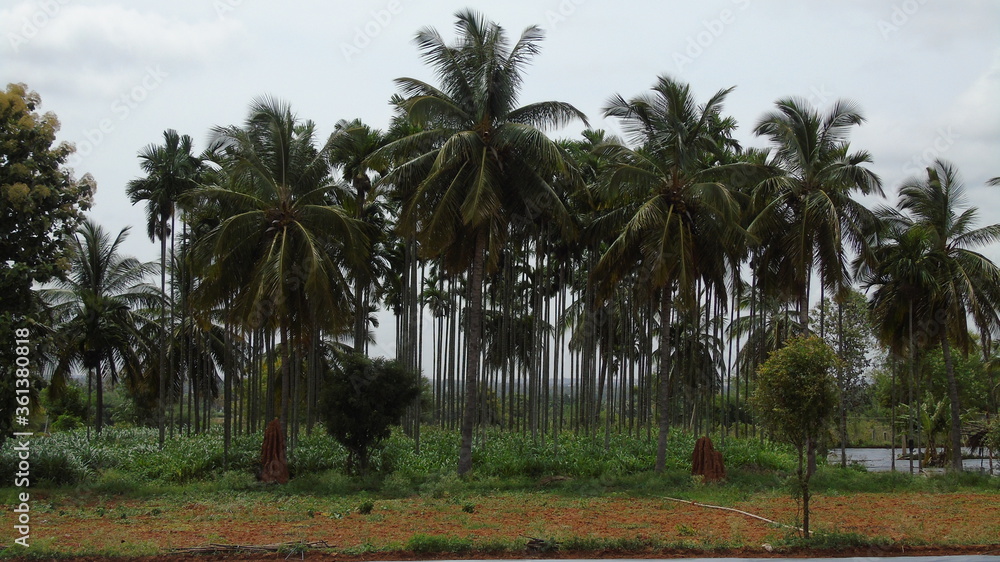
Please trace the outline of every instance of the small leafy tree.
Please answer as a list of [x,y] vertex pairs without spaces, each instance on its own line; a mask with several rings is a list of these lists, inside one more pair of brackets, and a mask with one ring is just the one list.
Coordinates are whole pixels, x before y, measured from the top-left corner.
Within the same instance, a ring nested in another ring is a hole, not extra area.
[[757,384],[751,399],[758,419],[776,436],[792,444],[797,450],[799,459],[797,475],[803,508],[803,534],[809,538],[809,480],[812,474],[818,439],[837,413],[838,395],[835,372],[840,362],[833,348],[817,336],[799,337],[789,340],[786,346],[772,353],[766,362],[759,367]]
[[390,361],[380,358],[372,359],[360,354],[348,354],[341,359],[339,368],[333,369],[328,375],[325,387],[320,399],[328,433],[348,450],[348,471],[363,475],[367,474],[372,449],[379,446],[389,435],[391,426],[398,425],[405,410],[420,393],[420,378],[396,361]]

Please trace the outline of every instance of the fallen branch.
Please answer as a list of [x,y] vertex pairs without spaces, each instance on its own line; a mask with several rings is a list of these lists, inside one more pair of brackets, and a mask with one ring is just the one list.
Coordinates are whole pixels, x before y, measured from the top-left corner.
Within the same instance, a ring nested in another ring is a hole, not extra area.
[[727,511],[736,513],[782,527],[799,530],[799,532],[803,532],[802,528],[777,522],[748,512],[732,508],[699,503],[692,501],[668,497],[661,497],[664,499],[676,502],[688,504],[698,507]]
[[206,546],[179,548],[171,549],[175,552],[198,553],[243,553],[266,552],[276,552],[302,550],[325,548],[328,549],[333,547],[325,541],[315,541],[306,543],[298,542],[291,542],[262,545],[248,545],[211,543]]

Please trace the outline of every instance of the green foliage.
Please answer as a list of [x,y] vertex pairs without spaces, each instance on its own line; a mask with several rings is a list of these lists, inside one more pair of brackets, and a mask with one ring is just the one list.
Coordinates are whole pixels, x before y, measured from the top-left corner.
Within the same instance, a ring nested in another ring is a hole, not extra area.
[[808,540],[796,535],[790,534],[782,541],[777,544],[781,547],[806,548],[830,551],[851,550],[861,548],[878,549],[893,546],[894,542],[892,538],[885,536],[870,536],[854,532],[828,531],[824,530],[815,532]]
[[[48,387],[42,392],[41,403],[50,419],[58,420],[64,417],[68,420],[72,419],[79,420],[85,419],[87,415],[87,408],[85,396],[85,390],[81,384],[75,381],[70,381],[58,392],[53,392],[52,387]],[[75,428],[77,426],[65,427],[56,427],[55,422],[52,427],[58,430]]]
[[[94,187],[93,179],[88,175],[76,182],[65,163],[74,150],[69,143],[54,144],[59,122],[54,113],[39,114],[40,96],[22,84],[8,84],[6,90],[0,90],[0,223],[0,341],[5,342],[0,348],[0,396],[14,397],[15,339],[27,339],[31,361],[28,380],[33,399],[42,386],[38,361],[50,338],[42,331],[34,328],[44,320],[32,285],[62,278],[68,269],[68,239],[91,204]],[[11,432],[15,403],[13,399],[0,400],[0,445]]]
[[431,535],[419,533],[410,537],[406,545],[407,549],[420,554],[443,553],[458,553],[465,552],[471,549],[472,545],[471,541],[466,538],[462,538],[438,535]]
[[[803,499],[803,536],[809,538],[809,480],[812,475],[817,445],[837,411],[838,393],[834,371],[842,364],[833,349],[818,336],[798,336],[788,341],[784,347],[772,353],[764,364],[759,367],[757,383],[751,398],[758,419],[776,435],[796,447],[799,459],[798,477],[795,482],[793,492]],[[810,464],[803,470],[804,456],[808,457]]]
[[836,411],[838,395],[833,372],[840,362],[833,349],[819,337],[795,337],[784,347],[772,353],[766,362],[759,367],[757,383],[751,398],[758,419],[776,435],[797,447],[802,447],[810,440],[816,440],[825,430],[830,420]]
[[[79,429],[32,438],[32,455],[42,460],[34,476],[51,484],[93,484],[126,491],[147,485],[168,486],[229,479],[236,490],[254,486],[252,479],[263,437],[261,433],[234,436],[227,467],[220,432],[167,439],[162,450],[156,445],[157,431],[151,427],[108,427],[101,436],[86,440],[86,431]],[[681,476],[675,481],[667,475],[652,477],[650,471],[655,459],[655,444],[644,437],[614,435],[610,449],[604,448],[603,437],[596,439],[571,433],[560,434],[557,447],[550,440],[543,446],[528,435],[489,431],[485,440],[476,447],[478,467],[472,487],[514,489],[537,486],[540,478],[557,475],[572,479],[555,487],[592,496],[610,487],[647,488],[664,491],[687,482],[695,436],[674,429],[670,436],[667,461],[668,469]],[[417,455],[413,441],[397,428],[381,448],[371,452],[370,467],[374,473],[384,475],[374,479],[354,479],[346,476],[349,451],[322,430],[301,437],[289,455],[289,470],[295,476],[288,486],[288,492],[322,495],[348,495],[366,487],[378,488],[386,497],[402,497],[416,493],[430,497],[456,496],[469,487],[454,474],[453,465],[458,446],[457,432],[428,427],[422,428],[421,453]],[[730,469],[745,468],[755,473],[786,472],[794,467],[794,458],[788,447],[762,440],[729,438],[717,441]],[[18,458],[9,447],[0,451],[0,470],[12,474]]]
[[326,430],[349,451],[348,471],[366,474],[369,468],[370,450],[378,446],[389,436],[391,427],[398,424],[407,406],[418,396],[420,391],[419,378],[399,363],[378,358],[373,360],[359,354],[349,354],[342,359],[340,367],[329,373],[320,400],[321,410],[325,413]]
[[985,444],[994,454],[995,457],[1000,451],[1000,418],[994,418],[990,423],[987,429],[987,434]]
[[811,314],[811,322],[815,329],[819,329],[821,320],[825,340],[837,353],[842,363],[836,371],[837,383],[843,406],[849,410],[862,405],[867,397],[868,380],[864,377],[872,366],[872,358],[877,347],[866,298],[862,293],[852,289],[840,305],[827,298],[822,299],[821,306],[814,309]]

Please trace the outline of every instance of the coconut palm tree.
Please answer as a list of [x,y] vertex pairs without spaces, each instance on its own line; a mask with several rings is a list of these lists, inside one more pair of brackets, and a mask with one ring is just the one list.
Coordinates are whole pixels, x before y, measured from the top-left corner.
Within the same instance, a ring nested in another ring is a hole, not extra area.
[[162,297],[155,287],[145,281],[158,270],[154,263],[143,263],[120,254],[120,248],[130,229],[123,228],[114,239],[100,226],[88,219],[80,226],[71,246],[70,272],[66,280],[58,281],[54,288],[43,290],[43,298],[52,307],[57,359],[52,376],[52,384],[56,387],[63,385],[74,367],[85,368],[96,386],[96,412],[95,431],[100,434],[103,426],[104,404],[103,397],[104,379],[107,374],[114,385],[123,375],[134,386],[142,386],[138,380],[142,375],[141,357],[154,347],[155,334],[162,329],[144,311],[160,304]]
[[[197,187],[197,179],[202,164],[200,159],[192,154],[193,141],[189,135],[180,136],[173,128],[163,132],[164,145],[148,145],[139,152],[140,166],[147,177],[130,180],[126,187],[126,193],[133,205],[141,201],[146,201],[147,232],[151,241],[159,237],[161,245],[160,270],[161,307],[159,320],[164,327],[168,324],[165,307],[173,299],[168,299],[166,294],[167,250],[167,236],[171,237],[171,256],[173,256],[173,227],[167,223],[173,223],[177,201],[187,192]],[[161,339],[159,343],[159,387],[158,400],[159,442],[162,447],[165,438],[167,365],[167,350],[170,346],[166,340],[171,330],[165,329],[160,331]]]
[[860,109],[852,102],[838,101],[823,115],[803,99],[786,98],[776,102],[776,108],[762,117],[754,130],[755,134],[767,137],[775,149],[774,160],[777,172],[758,184],[755,190],[753,207],[760,210],[748,229],[761,243],[761,262],[777,268],[785,282],[782,290],[789,296],[796,299],[801,326],[807,331],[809,326],[809,287],[813,270],[818,268],[822,289],[840,295],[849,285],[848,253],[844,246],[845,242],[859,250],[866,230],[871,228],[875,218],[862,204],[851,198],[854,193],[882,195],[880,178],[863,165],[872,162],[866,151],[849,152],[848,136],[851,128],[865,122]]
[[418,32],[415,41],[425,62],[437,71],[440,87],[406,76],[396,80],[403,97],[399,106],[421,131],[389,144],[383,151],[384,155],[409,154],[413,146],[432,146],[395,168],[386,181],[413,187],[404,204],[401,227],[404,232],[415,232],[423,258],[440,259],[446,273],[468,271],[469,279],[466,398],[461,433],[458,473],[464,474],[472,468],[472,435],[477,413],[483,309],[483,285],[486,272],[497,270],[501,250],[507,241],[509,224],[517,217],[532,222],[547,216],[568,228],[570,219],[552,184],[555,175],[568,172],[563,151],[543,133],[542,128],[562,126],[576,119],[586,122],[583,114],[568,103],[543,102],[517,106],[526,66],[537,53],[544,33],[536,26],[527,28],[513,45],[502,27],[467,9],[456,14],[457,43],[449,46],[436,30],[428,27]]
[[[336,125],[327,146],[330,162],[340,167],[344,180],[349,183],[354,192],[351,200],[342,203],[354,218],[361,220],[372,226],[371,232],[384,232],[384,220],[382,206],[371,196],[373,181],[384,171],[384,167],[374,168],[370,157],[387,142],[386,135],[379,130],[373,129],[356,118],[351,121],[340,120]],[[371,288],[376,279],[375,267],[361,269],[353,272],[354,304],[354,317],[353,340],[355,352],[364,353],[368,335],[368,321],[372,306],[370,302]]]
[[910,229],[917,229],[926,244],[927,275],[933,282],[934,290],[920,294],[924,306],[928,307],[926,317],[931,324],[922,327],[929,337],[936,337],[943,353],[948,378],[951,420],[952,469],[962,470],[960,404],[951,351],[953,345],[966,354],[973,342],[969,329],[969,320],[987,338],[1000,326],[1000,269],[974,248],[1000,241],[1000,224],[974,228],[978,208],[972,207],[961,210],[964,203],[964,187],[955,168],[947,162],[937,160],[927,170],[927,177],[907,179],[900,189],[900,210],[909,215],[905,219]]
[[315,147],[315,123],[297,119],[287,104],[266,96],[253,101],[245,125],[216,128],[218,183],[197,190],[196,195],[201,204],[215,206],[223,220],[196,242],[195,254],[205,276],[197,292],[203,303],[229,303],[233,318],[245,326],[278,330],[281,344],[281,420],[286,429],[290,413],[292,345],[307,346],[316,339],[305,336],[309,330],[319,329],[338,334],[350,325],[349,285],[344,274],[345,264],[355,266],[364,262],[368,241],[363,225],[338,206],[332,205],[330,194],[335,188],[324,148]]
[[719,295],[726,294],[726,248],[736,247],[743,231],[734,227],[740,208],[731,191],[712,176],[715,165],[726,148],[736,145],[729,135],[735,123],[721,116],[724,101],[731,88],[718,91],[703,105],[698,105],[688,85],[662,75],[649,93],[626,100],[619,95],[612,98],[604,115],[618,118],[634,149],[620,144],[605,144],[596,150],[613,163],[602,187],[622,203],[599,221],[613,236],[592,274],[606,288],[613,287],[629,275],[639,274],[638,287],[643,287],[649,298],[658,299],[660,324],[659,345],[659,433],[656,471],[664,470],[669,423],[671,340],[671,316],[675,310],[692,312],[698,309],[698,286],[711,287]]

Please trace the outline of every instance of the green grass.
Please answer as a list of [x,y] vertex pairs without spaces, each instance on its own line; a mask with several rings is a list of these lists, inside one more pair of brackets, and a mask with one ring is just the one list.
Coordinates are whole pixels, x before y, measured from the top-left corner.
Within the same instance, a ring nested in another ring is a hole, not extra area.
[[[220,432],[169,438],[162,449],[157,446],[158,436],[154,428],[110,428],[88,440],[84,429],[36,437],[32,442],[32,482],[47,486],[95,486],[108,493],[135,493],[150,485],[175,485],[226,479],[229,486],[246,486],[246,482],[226,473],[253,474],[258,457],[262,434],[236,436],[226,457]],[[614,479],[648,472],[655,460],[655,440],[625,435],[613,435],[607,447],[603,438],[565,432],[554,441],[551,436],[543,443],[523,434],[490,430],[475,446],[474,461],[478,477],[495,479],[495,485],[519,487],[548,476],[561,476],[579,479]],[[380,488],[386,483],[398,493],[407,493],[415,489],[449,487],[441,475],[454,473],[459,441],[457,433],[428,427],[422,432],[420,453],[416,453],[415,442],[397,429],[383,447],[372,455],[373,477],[359,485],[364,489]],[[310,435],[303,435],[289,454],[289,469],[294,479],[307,479],[332,471],[344,473],[347,451],[319,428]],[[795,465],[790,449],[760,440],[729,439],[720,445],[729,467],[747,467],[760,470],[786,470]],[[670,435],[666,468],[680,470],[689,469],[695,436],[676,430]],[[13,473],[18,459],[10,447],[0,451],[0,472]],[[335,482],[324,492],[341,493],[357,486],[357,482]],[[390,475],[398,478],[386,481]]]
[[[311,436],[303,436],[288,457],[293,478],[287,486],[264,487],[253,478],[262,435],[236,436],[227,463],[222,448],[222,436],[217,433],[169,438],[162,450],[157,447],[157,432],[151,428],[110,429],[88,441],[84,430],[62,432],[32,440],[32,487],[53,489],[70,488],[93,495],[144,498],[181,494],[254,493],[272,489],[275,496],[356,497],[361,501],[419,496],[435,499],[454,498],[526,490],[543,490],[566,496],[594,497],[617,493],[639,496],[670,496],[708,503],[740,501],[760,492],[786,493],[796,462],[788,447],[756,439],[715,438],[716,445],[726,460],[728,478],[725,484],[702,485],[690,477],[690,456],[696,437],[679,431],[672,432],[667,453],[667,470],[661,474],[651,472],[655,457],[655,440],[615,434],[606,448],[603,436],[591,437],[567,432],[544,443],[518,433],[491,431],[475,445],[475,471],[461,479],[454,473],[459,439],[455,432],[424,428],[418,455],[412,440],[399,431],[394,432],[383,449],[372,456],[373,473],[363,478],[345,475],[346,451],[318,428]],[[858,492],[1000,490],[1000,479],[973,473],[948,474],[931,477],[914,477],[906,473],[871,473],[822,465],[810,484],[815,492],[834,495]],[[0,451],[0,472],[13,473],[17,459],[9,446]],[[0,488],[0,500],[14,497],[11,489]]]

